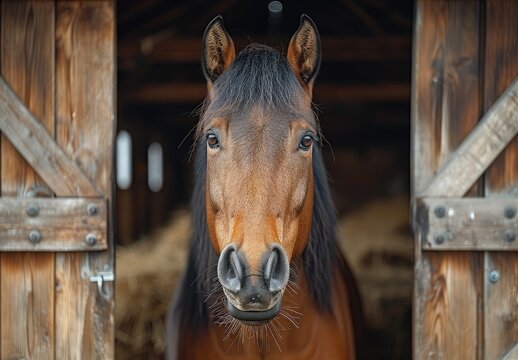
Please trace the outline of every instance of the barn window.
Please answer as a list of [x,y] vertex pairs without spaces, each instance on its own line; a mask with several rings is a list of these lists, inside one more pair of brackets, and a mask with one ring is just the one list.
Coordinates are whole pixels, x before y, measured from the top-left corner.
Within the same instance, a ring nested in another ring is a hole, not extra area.
[[151,191],[156,192],[160,191],[163,185],[163,154],[162,147],[159,143],[155,142],[149,146],[148,151],[148,186]]
[[120,189],[125,190],[130,188],[132,181],[132,142],[131,135],[127,131],[123,130],[118,133],[116,143],[116,177],[117,185]]

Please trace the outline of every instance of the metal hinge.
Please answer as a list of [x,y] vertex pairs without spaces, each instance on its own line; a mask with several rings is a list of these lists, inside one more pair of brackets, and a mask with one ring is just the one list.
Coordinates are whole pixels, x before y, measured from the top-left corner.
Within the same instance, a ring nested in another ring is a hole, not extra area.
[[111,271],[103,271],[105,272],[100,272],[94,275],[90,276],[90,281],[92,282],[96,282],[99,293],[105,296],[107,296],[108,295],[104,287],[104,283],[107,282],[112,282],[115,280],[115,276],[113,272]]

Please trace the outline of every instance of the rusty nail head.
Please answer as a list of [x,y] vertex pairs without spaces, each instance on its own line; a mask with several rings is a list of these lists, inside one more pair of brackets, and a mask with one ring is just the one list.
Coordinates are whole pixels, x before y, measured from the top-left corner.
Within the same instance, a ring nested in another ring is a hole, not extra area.
[[98,209],[97,205],[93,203],[89,203],[87,206],[87,212],[88,216],[93,216],[97,214],[98,213]]
[[40,242],[41,240],[41,234],[40,232],[36,230],[31,230],[29,234],[29,240],[31,243],[36,244]]
[[516,238],[516,234],[514,230],[506,230],[504,234],[504,237],[507,242],[513,242]]
[[39,215],[40,209],[38,205],[36,204],[29,204],[26,210],[27,215],[31,217],[35,217]]
[[515,217],[516,215],[516,208],[509,206],[504,209],[504,215],[507,219],[511,219]]
[[96,234],[90,233],[86,235],[84,240],[85,242],[88,246],[92,246],[96,244],[97,239],[95,235]]
[[439,218],[443,218],[446,214],[446,210],[444,206],[440,205],[440,206],[435,207],[434,211],[435,215]]
[[492,270],[491,270],[489,274],[489,278],[490,282],[494,283],[498,282],[500,278],[500,272],[494,269]]

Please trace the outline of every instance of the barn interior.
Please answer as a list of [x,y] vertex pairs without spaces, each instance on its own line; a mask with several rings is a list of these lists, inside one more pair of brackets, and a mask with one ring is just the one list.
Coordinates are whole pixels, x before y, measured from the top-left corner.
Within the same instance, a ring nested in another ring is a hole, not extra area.
[[[316,23],[322,39],[322,65],[314,90],[314,99],[325,140],[323,151],[340,223],[339,231],[343,249],[353,268],[362,295],[366,328],[364,339],[367,359],[411,359],[411,339],[412,242],[408,224],[411,59],[413,10],[411,1],[366,0],[276,1],[198,0],[129,0],[117,2],[118,110],[116,220],[116,232],[118,246],[116,323],[117,359],[146,359],[161,358],[164,344],[161,323],[167,304],[172,276],[162,273],[173,270],[151,256],[165,253],[156,244],[175,240],[166,227],[178,229],[182,242],[188,235],[188,224],[183,220],[189,208],[193,171],[190,153],[197,111],[205,96],[206,87],[200,64],[201,37],[205,27],[215,16],[221,14],[238,50],[253,42],[264,43],[281,50],[286,49],[291,36],[298,27],[300,14],[308,14]],[[177,245],[168,244],[168,251],[177,251]],[[147,299],[132,304],[124,299]],[[178,250],[178,265],[184,252]],[[139,319],[142,314],[149,314],[149,318]]]

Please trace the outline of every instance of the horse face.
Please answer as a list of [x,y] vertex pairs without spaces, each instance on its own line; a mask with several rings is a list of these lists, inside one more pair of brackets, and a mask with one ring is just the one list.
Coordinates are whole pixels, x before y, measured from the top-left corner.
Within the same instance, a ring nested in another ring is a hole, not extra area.
[[[250,324],[258,324],[272,319],[280,310],[282,296],[289,282],[290,262],[299,256],[306,246],[310,230],[313,206],[313,183],[312,160],[313,147],[318,135],[310,104],[312,84],[319,62],[318,32],[309,18],[303,17],[299,28],[292,39],[288,53],[289,68],[286,62],[287,72],[293,72],[300,83],[295,80],[299,105],[296,112],[261,102],[251,102],[236,111],[218,112],[216,108],[206,113],[201,129],[206,145],[206,211],[208,228],[213,247],[219,254],[217,274],[227,300],[227,307],[233,317]],[[217,102],[219,88],[215,82],[232,63],[235,54],[232,41],[224,29],[221,19],[217,17],[207,28],[204,38],[204,71],[207,78],[209,90],[209,101]],[[247,86],[236,82],[235,86]]]

